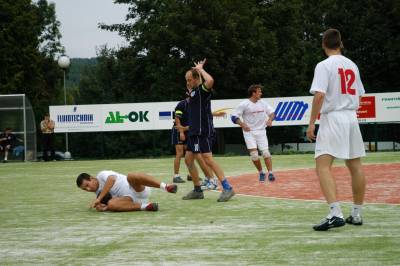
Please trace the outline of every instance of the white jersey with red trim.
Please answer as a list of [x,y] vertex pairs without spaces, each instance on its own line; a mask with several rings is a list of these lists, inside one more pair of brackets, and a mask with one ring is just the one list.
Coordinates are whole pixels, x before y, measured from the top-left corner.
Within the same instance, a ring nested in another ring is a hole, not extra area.
[[359,97],[365,94],[364,87],[361,80],[358,68],[354,62],[342,55],[333,55],[317,64],[315,68],[314,77],[310,91],[311,94],[315,94],[315,92],[321,92],[325,94],[324,101],[321,110],[321,114],[334,111],[347,110],[357,110],[359,106]]
[[248,99],[242,101],[234,111],[232,115],[237,117],[241,117],[243,121],[252,131],[257,130],[263,130],[266,128],[266,124],[267,118],[275,111],[269,104],[262,100],[259,100],[255,103]]
[[115,176],[115,182],[109,192],[113,197],[118,197],[129,196],[134,190],[130,186],[127,180],[126,176],[116,172],[107,170],[106,170],[99,172],[96,177],[99,183],[99,187],[97,191],[96,190],[96,195],[97,195],[102,191],[107,180],[109,176]]

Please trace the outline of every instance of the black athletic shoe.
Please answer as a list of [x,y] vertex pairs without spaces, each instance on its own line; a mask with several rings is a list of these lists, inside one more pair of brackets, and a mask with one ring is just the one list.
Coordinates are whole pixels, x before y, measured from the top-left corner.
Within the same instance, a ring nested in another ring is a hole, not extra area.
[[150,203],[146,206],[145,211],[158,211],[158,203]]
[[345,223],[344,219],[339,217],[333,216],[332,218],[328,219],[329,218],[325,218],[318,224],[313,226],[313,229],[316,231],[325,231],[332,228],[336,227],[340,227],[345,225]]
[[353,217],[351,214],[350,216],[346,218],[345,222],[349,224],[358,225],[362,225],[363,223],[362,217],[360,215],[356,216]]
[[185,180],[184,180],[179,176],[175,177],[173,177],[173,183],[185,183]]
[[176,193],[178,188],[179,187],[175,184],[167,184],[166,187],[166,191],[170,193]]
[[[189,175],[187,175],[187,181],[192,181],[192,177]],[[203,179],[199,177],[199,181],[202,181]]]

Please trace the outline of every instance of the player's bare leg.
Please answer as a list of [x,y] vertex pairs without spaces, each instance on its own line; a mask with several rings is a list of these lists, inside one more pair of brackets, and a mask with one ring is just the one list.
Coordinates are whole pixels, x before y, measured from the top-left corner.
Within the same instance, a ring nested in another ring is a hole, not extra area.
[[264,161],[267,168],[268,172],[272,172],[272,159],[271,157],[268,157],[264,158]]
[[177,185],[173,184],[166,184],[157,180],[153,177],[147,174],[143,173],[128,173],[127,178],[128,183],[133,187],[136,192],[140,192],[144,191],[145,187],[149,187],[160,188],[170,193],[176,193],[177,189]]
[[200,183],[199,174],[194,162],[195,160],[195,155],[192,151],[187,151],[185,157],[185,162],[192,178],[192,181],[194,185],[194,189],[187,194],[187,195],[182,198],[184,200],[203,199],[204,197],[203,191],[202,191]]
[[195,154],[193,152],[189,151],[187,151],[185,157],[185,162],[188,169],[191,177],[192,177],[192,181],[195,187],[196,186],[200,186],[200,181],[199,174],[194,162],[195,158]]
[[220,181],[223,188],[223,190],[219,197],[217,201],[220,202],[225,202],[227,201],[235,195],[235,193],[233,189],[225,177],[224,173],[222,169],[217,162],[213,159],[212,154],[211,152],[207,153],[202,153],[202,155],[201,155],[206,163],[213,171],[217,176]]
[[217,177],[221,182],[223,181],[225,177],[224,173],[222,169],[215,161],[212,156],[212,155],[211,151],[210,153],[202,153],[201,155],[208,167],[215,173]]
[[319,231],[324,231],[334,227],[339,227],[345,225],[345,223],[339,202],[337,202],[336,195],[336,183],[332,174],[331,169],[334,158],[333,156],[326,154],[316,157],[316,169],[320,182],[321,189],[329,206],[329,213],[327,217],[323,219],[320,223],[313,226],[313,229]]
[[218,181],[217,177],[215,177],[213,172],[211,168],[205,162],[201,153],[200,153],[196,155],[196,158],[195,158],[199,165],[205,177],[204,181],[201,184],[202,189],[211,190],[217,190],[218,186]]
[[[175,144],[175,149],[176,153],[174,161],[174,182],[179,181],[179,183],[181,182],[179,173],[180,171],[180,162],[181,160],[184,156],[184,145],[178,144],[176,146]],[[185,181],[181,180],[183,181],[182,183]]]
[[316,158],[316,171],[319,178],[320,184],[321,189],[326,200],[328,204],[335,202],[336,202],[336,183],[332,174],[331,169],[332,164],[334,159],[331,155],[325,154]]
[[346,165],[350,171],[352,178],[352,182],[353,202],[354,202],[350,216],[346,218],[346,222],[350,224],[359,225],[363,225],[362,214],[362,207],[364,199],[366,186],[366,179],[364,174],[362,170],[361,161],[359,157],[354,159],[346,160]]
[[109,211],[118,212],[137,211],[158,211],[158,204],[156,203],[139,203],[133,202],[131,198],[129,197],[116,197],[118,198],[113,198],[107,203],[106,207],[103,207],[95,208],[99,211]]
[[259,172],[263,171],[262,170],[262,165],[258,155],[258,150],[256,149],[248,149],[251,159],[254,165],[258,171]]
[[141,204],[139,203],[134,203],[130,197],[119,197],[117,198],[113,198],[109,200],[106,210],[111,211],[117,212],[136,211],[140,211],[141,209]]
[[361,162],[360,158],[358,158],[354,159],[346,160],[346,165],[350,171],[352,179],[352,184],[353,200],[355,204],[359,204],[359,205],[363,204],[365,194],[366,184],[366,179],[364,174],[362,170]]
[[205,177],[210,178],[213,176],[213,172],[211,168],[209,167],[208,166],[204,160],[201,154],[197,154],[195,158],[199,165],[201,169],[205,176]]

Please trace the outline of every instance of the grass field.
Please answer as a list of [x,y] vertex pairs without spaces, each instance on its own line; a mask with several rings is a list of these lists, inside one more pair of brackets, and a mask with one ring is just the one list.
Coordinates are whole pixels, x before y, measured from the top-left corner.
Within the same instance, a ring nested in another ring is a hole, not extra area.
[[[171,181],[172,158],[157,159],[108,160],[100,161],[74,161],[42,163],[9,163],[0,165],[0,265],[44,264],[87,265],[269,265],[277,264],[316,265],[336,264],[355,265],[400,265],[400,205],[368,204],[364,207],[364,225],[360,227],[348,226],[325,232],[314,232],[311,226],[327,214],[327,205],[322,201],[312,201],[284,200],[237,195],[228,203],[216,203],[218,193],[205,192],[205,199],[197,201],[184,201],[180,198],[193,187],[188,183],[180,185],[177,196],[153,189],[152,200],[160,203],[160,212],[99,213],[88,208],[95,194],[82,192],[76,187],[75,178],[81,172],[88,172],[94,175],[100,170],[109,169],[124,173],[131,171],[140,171],[148,173],[161,180]],[[273,157],[275,170],[314,167],[313,155],[281,155]],[[254,172],[248,157],[233,157],[216,157],[228,176]],[[368,154],[363,163],[379,163],[400,162],[400,153],[388,152]],[[346,216],[350,209],[350,203],[343,203],[342,208]]]

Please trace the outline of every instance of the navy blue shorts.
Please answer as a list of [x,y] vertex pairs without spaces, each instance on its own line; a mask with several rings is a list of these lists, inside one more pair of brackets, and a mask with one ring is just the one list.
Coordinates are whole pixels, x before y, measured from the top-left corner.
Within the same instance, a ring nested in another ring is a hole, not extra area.
[[183,134],[185,134],[185,141],[181,141],[179,136],[179,132],[174,126],[171,133],[171,141],[172,145],[186,145],[187,143],[188,136],[187,131]]
[[212,147],[215,141],[214,142],[214,138],[196,135],[192,136],[189,136],[187,146],[187,151],[190,151],[194,153],[207,153],[212,152]]

